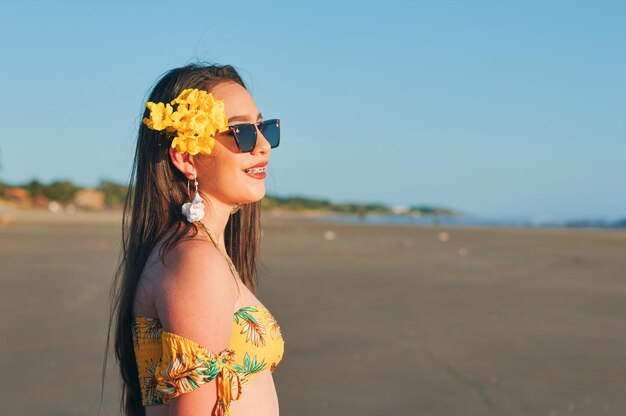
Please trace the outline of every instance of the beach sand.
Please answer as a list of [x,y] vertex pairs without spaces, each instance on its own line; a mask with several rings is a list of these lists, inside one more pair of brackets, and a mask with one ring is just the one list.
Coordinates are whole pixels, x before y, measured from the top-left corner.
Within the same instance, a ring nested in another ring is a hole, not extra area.
[[[626,415],[626,232],[622,230],[450,228],[336,224],[263,217],[260,300],[276,315],[285,339],[285,356],[274,374],[282,415],[565,415]],[[119,415],[119,384],[111,356],[102,411],[99,407],[100,379],[106,329],[108,292],[118,257],[120,233],[119,216],[95,214],[69,218],[42,213],[35,215],[21,214],[0,226],[0,323],[1,415]]]

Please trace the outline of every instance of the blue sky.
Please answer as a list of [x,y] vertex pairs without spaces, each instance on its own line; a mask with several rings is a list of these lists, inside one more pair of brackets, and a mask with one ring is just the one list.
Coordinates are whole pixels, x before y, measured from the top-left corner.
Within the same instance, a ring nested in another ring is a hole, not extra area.
[[281,146],[273,150],[267,180],[267,193],[328,198],[335,202],[379,202],[389,204],[437,204],[480,216],[554,219],[626,216],[626,2],[557,0],[513,2],[492,1],[332,2],[114,2],[12,2],[3,4],[0,43],[2,51],[0,116],[4,127],[0,145],[0,179],[14,184],[35,178],[45,182],[68,178],[84,186],[95,185],[102,178],[128,182],[140,115],[149,88],[164,71],[197,60],[231,64],[241,72],[265,118],[281,117]]

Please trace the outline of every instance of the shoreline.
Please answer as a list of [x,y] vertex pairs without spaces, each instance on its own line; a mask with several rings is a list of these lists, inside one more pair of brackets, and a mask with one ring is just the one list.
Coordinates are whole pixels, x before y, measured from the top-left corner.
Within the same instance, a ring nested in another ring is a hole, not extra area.
[[[622,228],[592,227],[568,227],[497,225],[454,224],[422,224],[359,222],[345,222],[332,220],[343,215],[339,214],[309,211],[300,213],[295,213],[287,211],[273,212],[261,213],[261,221],[263,225],[317,224],[332,227],[365,227],[401,229],[456,230],[490,230],[508,232],[519,230],[531,230],[551,232],[563,232],[570,231],[599,233],[606,232],[611,234],[618,233],[626,233],[626,229]],[[0,205],[0,230],[15,226],[34,225],[90,225],[121,226],[122,218],[122,211],[78,211],[74,213],[54,213],[44,209],[16,209]]]

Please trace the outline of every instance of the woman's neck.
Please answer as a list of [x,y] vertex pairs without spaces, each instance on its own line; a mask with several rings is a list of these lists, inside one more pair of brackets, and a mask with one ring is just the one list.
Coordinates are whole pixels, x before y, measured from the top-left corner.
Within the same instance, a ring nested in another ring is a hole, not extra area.
[[218,242],[224,247],[225,245],[225,241],[224,232],[232,211],[233,210],[233,206],[206,195],[202,193],[202,197],[204,201],[205,209],[205,215],[201,221],[210,231]]

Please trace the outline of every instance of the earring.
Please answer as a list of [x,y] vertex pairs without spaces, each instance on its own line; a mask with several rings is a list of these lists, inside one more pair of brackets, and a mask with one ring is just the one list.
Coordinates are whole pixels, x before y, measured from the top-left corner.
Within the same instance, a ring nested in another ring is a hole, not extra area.
[[239,211],[242,205],[243,204],[237,203],[236,203],[230,214],[231,215],[235,214],[238,210]]
[[[182,205],[182,212],[185,216],[188,222],[192,222],[201,220],[204,216],[204,205],[201,197],[198,192],[198,183],[195,174],[191,177],[194,179],[195,191],[195,196],[192,202],[187,202]],[[188,180],[188,193],[189,191],[189,178]]]

